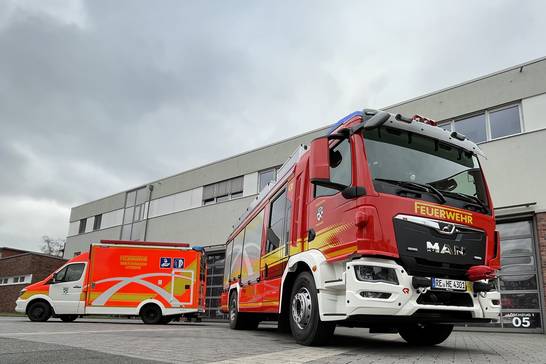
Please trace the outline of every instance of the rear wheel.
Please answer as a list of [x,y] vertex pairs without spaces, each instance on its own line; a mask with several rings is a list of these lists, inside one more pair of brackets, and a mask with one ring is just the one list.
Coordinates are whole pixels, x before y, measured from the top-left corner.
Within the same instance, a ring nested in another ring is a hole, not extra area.
[[439,344],[446,340],[450,335],[453,329],[453,325],[445,324],[416,324],[409,326],[402,327],[398,330],[400,335],[408,344],[423,346],[431,346]]
[[36,322],[45,322],[50,318],[52,314],[52,309],[48,302],[43,301],[39,301],[31,304],[27,311],[27,315],[31,321]]
[[318,305],[317,292],[313,276],[308,272],[302,272],[295,280],[291,295],[290,304],[290,312],[289,317],[291,330],[294,337],[299,344],[305,345],[316,346],[325,344],[331,337],[335,330],[335,323],[322,321],[320,319]]
[[143,322],[147,324],[160,324],[163,319],[161,308],[158,305],[154,304],[147,304],[141,308],[140,312],[140,316]]
[[78,317],[78,315],[60,315],[59,318],[64,322],[71,322],[75,321]]

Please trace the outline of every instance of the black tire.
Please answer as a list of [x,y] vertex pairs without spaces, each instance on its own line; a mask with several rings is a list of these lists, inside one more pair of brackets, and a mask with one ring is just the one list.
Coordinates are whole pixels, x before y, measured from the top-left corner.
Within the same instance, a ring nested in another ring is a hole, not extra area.
[[75,321],[78,317],[78,315],[59,315],[59,318],[64,322],[71,322]]
[[279,315],[278,324],[278,331],[282,333],[287,333],[287,334],[291,333],[290,323],[289,316],[289,307],[283,307],[282,310],[281,314]]
[[416,324],[414,325],[401,327],[399,330],[400,335],[408,344],[420,346],[431,346],[439,344],[446,340],[450,335],[453,329],[453,325],[447,324]]
[[147,304],[141,308],[140,313],[140,317],[142,321],[146,324],[159,324],[162,322],[163,318],[161,309],[158,305],[154,304]]
[[237,308],[237,291],[232,291],[234,292],[230,295],[229,308],[229,318],[230,328],[236,330],[247,330],[256,329],[259,324],[259,320],[251,315],[253,314],[243,313],[239,312]]
[[313,276],[308,272],[303,272],[298,275],[295,281],[291,292],[289,310],[289,320],[291,330],[296,342],[302,345],[313,346],[324,345],[332,336],[335,330],[336,325],[332,322],[321,321],[319,313],[318,304],[317,292]]
[[30,321],[37,322],[44,322],[48,320],[52,315],[52,309],[48,302],[42,301],[38,301],[31,304],[27,310],[27,315]]

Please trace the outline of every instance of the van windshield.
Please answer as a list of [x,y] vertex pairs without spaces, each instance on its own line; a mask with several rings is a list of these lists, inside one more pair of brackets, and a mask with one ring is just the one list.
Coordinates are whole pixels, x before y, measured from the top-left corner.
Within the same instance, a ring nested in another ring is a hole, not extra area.
[[485,188],[483,177],[477,157],[472,153],[431,138],[397,129],[384,127],[364,131],[365,149],[369,170],[374,181],[374,186],[378,192],[391,193],[407,197],[420,198],[480,212],[490,213]]

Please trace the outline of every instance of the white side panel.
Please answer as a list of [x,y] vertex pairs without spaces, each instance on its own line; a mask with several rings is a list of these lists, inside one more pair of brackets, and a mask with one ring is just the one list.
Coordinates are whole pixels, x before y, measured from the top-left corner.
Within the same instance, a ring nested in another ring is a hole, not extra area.
[[243,197],[254,195],[258,193],[258,172],[248,174],[244,175],[243,186]]
[[191,192],[191,202],[190,207],[193,208],[202,206],[203,191],[203,187],[198,187],[188,192]]
[[522,106],[524,126],[524,131],[531,131],[546,128],[546,93],[528,98],[522,100]]
[[79,225],[79,221],[77,221],[69,223],[68,233],[67,236],[73,236],[78,234]]

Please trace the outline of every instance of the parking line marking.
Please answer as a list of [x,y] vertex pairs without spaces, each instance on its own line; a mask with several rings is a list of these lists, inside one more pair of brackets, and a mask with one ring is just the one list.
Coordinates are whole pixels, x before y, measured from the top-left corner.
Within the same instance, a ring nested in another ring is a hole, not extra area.
[[74,331],[61,331],[39,332],[30,332],[24,333],[20,332],[2,333],[0,331],[0,337],[5,336],[15,336],[38,335],[75,334],[96,333],[105,333],[128,332],[152,332],[171,331],[180,330],[180,328],[163,328],[159,329],[127,329],[105,330],[96,330]]
[[236,358],[208,363],[211,364],[235,364],[246,363],[250,364],[261,363],[295,363],[293,364],[303,363],[341,354],[347,352],[347,349],[322,348],[318,347],[304,347],[300,348],[292,349],[282,351]]

